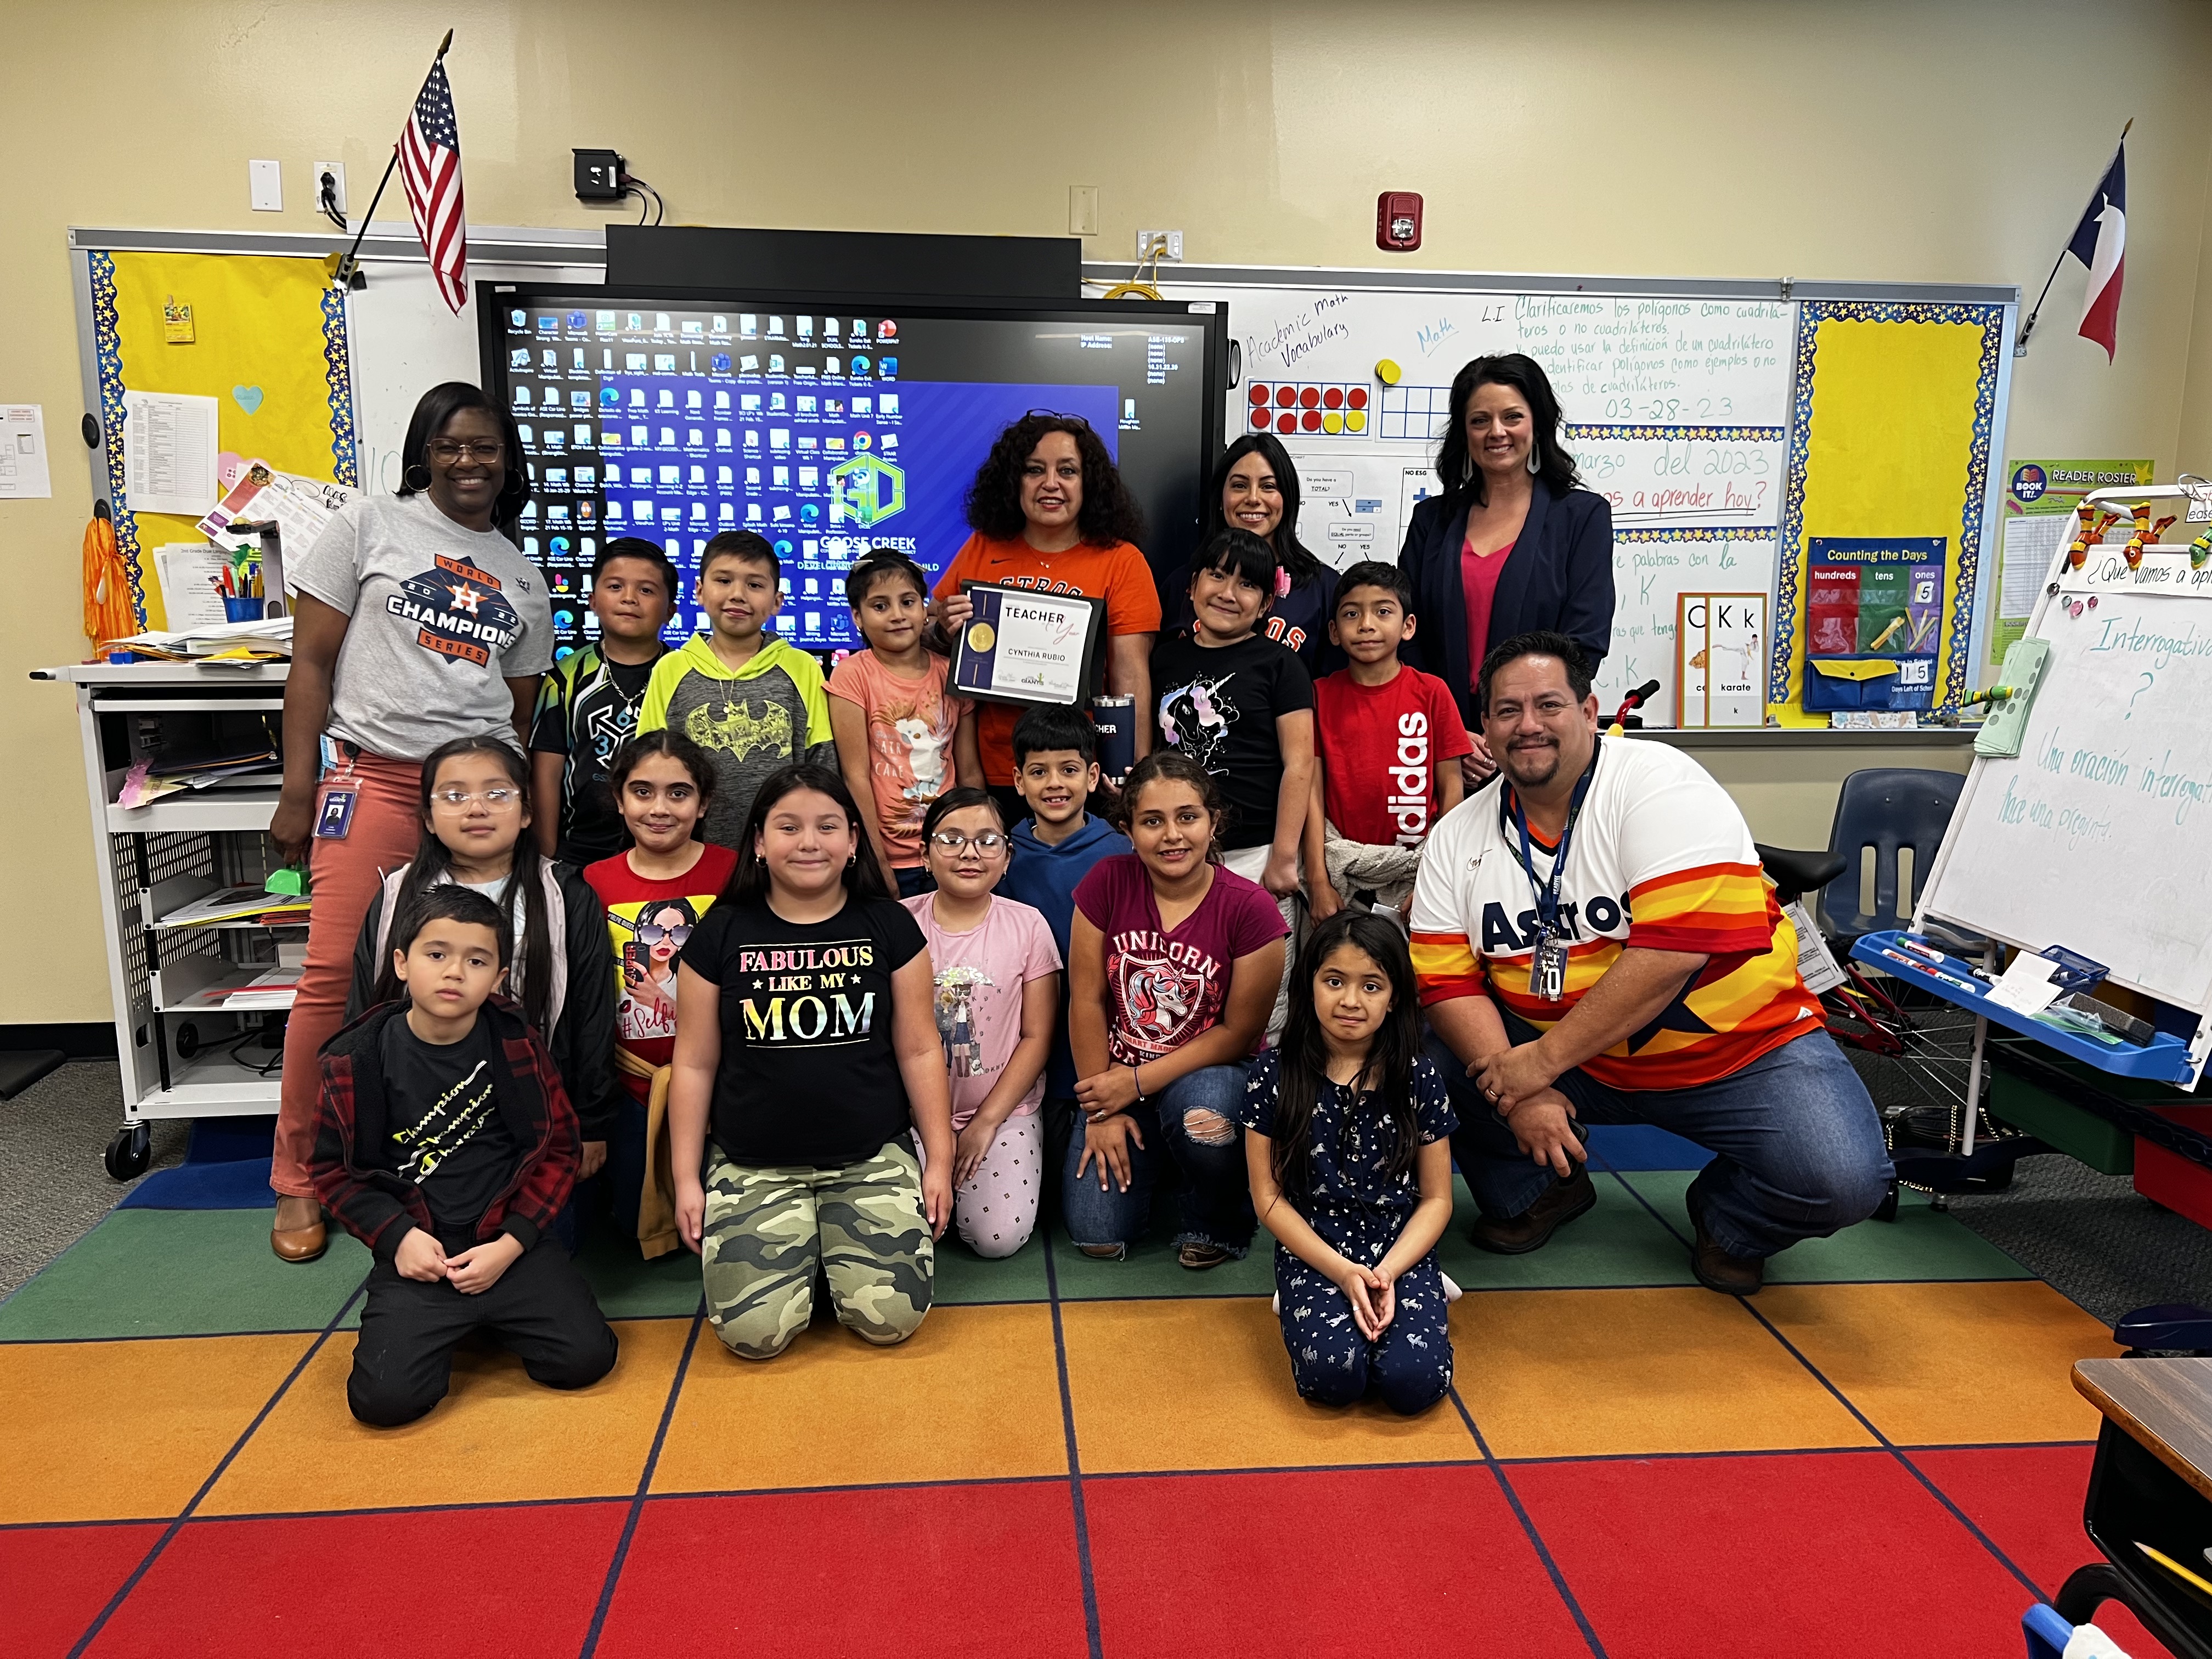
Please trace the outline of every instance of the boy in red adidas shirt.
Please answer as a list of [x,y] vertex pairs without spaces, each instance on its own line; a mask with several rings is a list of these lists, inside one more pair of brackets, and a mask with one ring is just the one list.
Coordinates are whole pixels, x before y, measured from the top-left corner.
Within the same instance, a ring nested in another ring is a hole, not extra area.
[[1370,561],[1353,565],[1340,577],[1328,623],[1330,638],[1351,665],[1315,684],[1317,762],[1304,834],[1304,860],[1310,908],[1317,921],[1345,907],[1339,878],[1386,902],[1409,890],[1415,863],[1431,826],[1462,800],[1464,787],[1457,759],[1472,750],[1451,692],[1443,681],[1400,662],[1400,647],[1415,631],[1412,584],[1395,565]]

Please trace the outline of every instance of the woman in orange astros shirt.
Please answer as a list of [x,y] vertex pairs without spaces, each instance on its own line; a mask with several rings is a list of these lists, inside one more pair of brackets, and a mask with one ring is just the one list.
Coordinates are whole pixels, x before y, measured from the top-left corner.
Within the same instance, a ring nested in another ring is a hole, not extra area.
[[[1106,611],[1105,690],[1133,698],[1137,710],[1150,706],[1149,654],[1162,618],[1154,576],[1136,542],[1144,535],[1143,520],[1102,441],[1080,416],[1033,411],[1002,431],[980,469],[966,498],[966,516],[974,532],[945,570],[935,588],[934,616],[955,638],[973,609],[963,590],[969,583],[1002,584],[1102,599]],[[1012,790],[1015,770],[1011,737],[1021,708],[985,702],[979,710],[978,735],[986,781],[1006,809],[1017,817],[1026,809]],[[1138,721],[1137,754],[1149,748],[1144,722]]]

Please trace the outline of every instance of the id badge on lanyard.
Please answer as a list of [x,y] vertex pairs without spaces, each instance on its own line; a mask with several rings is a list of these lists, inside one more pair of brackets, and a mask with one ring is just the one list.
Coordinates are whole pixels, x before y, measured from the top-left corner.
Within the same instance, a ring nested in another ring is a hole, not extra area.
[[347,838],[358,799],[359,785],[350,758],[325,735],[321,740],[325,771],[331,776],[322,790],[313,834],[314,838],[340,840]]
[[1569,951],[1567,929],[1560,919],[1559,893],[1567,863],[1571,837],[1595,772],[1597,757],[1594,745],[1591,761],[1576,787],[1565,825],[1555,849],[1548,879],[1540,884],[1535,876],[1526,817],[1516,795],[1513,803],[1513,817],[1519,832],[1521,866],[1528,877],[1535,902],[1539,934],[1529,969],[1528,993],[1533,999],[1553,1005],[1564,1000]]

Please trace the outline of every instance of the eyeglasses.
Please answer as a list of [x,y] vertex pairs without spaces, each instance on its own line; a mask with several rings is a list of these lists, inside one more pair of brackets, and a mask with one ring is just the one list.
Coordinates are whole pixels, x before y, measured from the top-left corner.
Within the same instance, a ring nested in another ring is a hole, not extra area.
[[498,463],[502,458],[505,447],[502,441],[459,441],[441,438],[428,441],[425,450],[432,459],[450,465],[467,459],[489,463]]
[[452,787],[433,793],[434,802],[458,811],[479,801],[494,811],[501,811],[520,805],[523,793],[517,787],[496,786],[478,793]]
[[687,941],[693,930],[689,924],[679,924],[670,927],[645,922],[635,928],[635,936],[640,942],[650,945],[665,940],[680,947]]
[[956,854],[972,846],[981,854],[988,854],[997,852],[1006,844],[1007,837],[999,831],[986,831],[971,837],[957,830],[941,830],[931,836],[935,844]]

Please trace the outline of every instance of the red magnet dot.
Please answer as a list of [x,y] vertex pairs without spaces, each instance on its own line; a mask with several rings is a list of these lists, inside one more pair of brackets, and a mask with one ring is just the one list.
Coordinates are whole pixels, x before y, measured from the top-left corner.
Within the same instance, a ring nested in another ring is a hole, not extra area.
[[1354,387],[1346,393],[1346,403],[1349,407],[1356,410],[1366,408],[1368,402],[1368,392],[1364,387]]
[[1322,424],[1322,417],[1317,410],[1309,410],[1303,416],[1303,427],[1305,431],[1313,432],[1320,430]]
[[1296,404],[1297,394],[1294,388],[1285,386],[1278,388],[1274,395],[1276,404],[1287,409]]
[[1251,416],[1251,424],[1255,429],[1266,431],[1271,425],[1271,415],[1266,408],[1259,408],[1253,410]]
[[1299,401],[1303,407],[1311,410],[1318,407],[1320,403],[1320,393],[1317,388],[1307,386],[1301,392]]
[[1339,409],[1343,405],[1345,399],[1342,389],[1336,387],[1330,387],[1323,393],[1322,401],[1324,407],[1332,410]]
[[1280,434],[1294,434],[1297,428],[1297,416],[1291,413],[1285,413],[1279,417],[1277,429]]
[[1269,392],[1266,385],[1255,383],[1249,389],[1249,402],[1255,405],[1262,405],[1269,401]]

